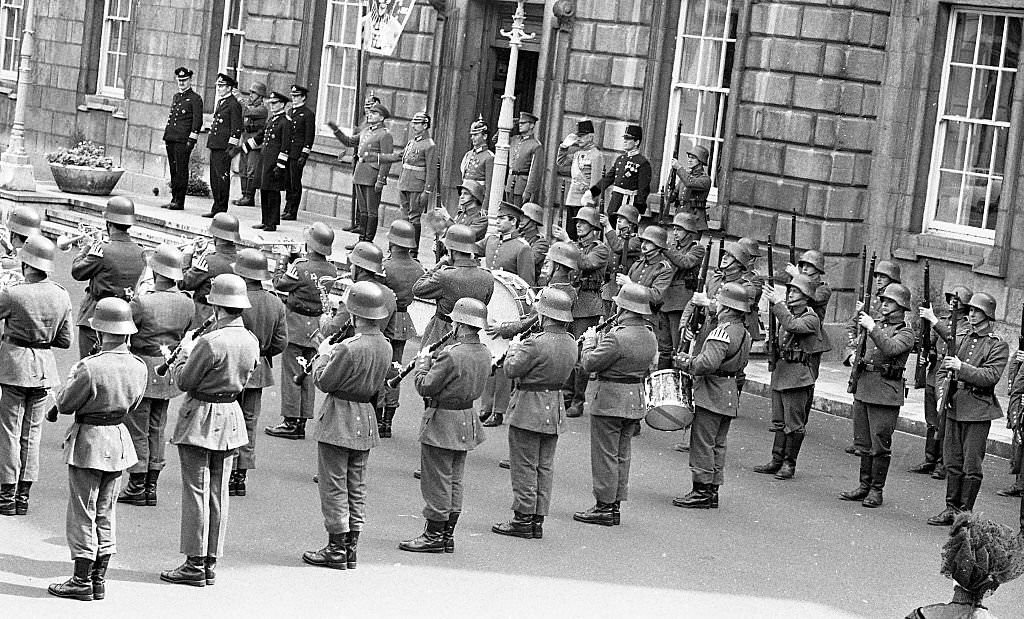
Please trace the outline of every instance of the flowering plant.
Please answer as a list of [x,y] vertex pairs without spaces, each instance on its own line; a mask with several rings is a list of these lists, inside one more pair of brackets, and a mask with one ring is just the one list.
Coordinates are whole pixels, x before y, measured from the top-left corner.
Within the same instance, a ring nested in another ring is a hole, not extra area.
[[104,155],[104,147],[89,140],[85,140],[77,143],[74,147],[47,154],[47,160],[51,163],[65,165],[109,169],[116,167],[112,158]]

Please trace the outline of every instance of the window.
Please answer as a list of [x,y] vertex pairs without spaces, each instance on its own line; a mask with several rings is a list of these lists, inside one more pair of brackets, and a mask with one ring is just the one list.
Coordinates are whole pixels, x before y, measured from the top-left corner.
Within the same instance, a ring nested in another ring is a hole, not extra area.
[[1022,16],[965,10],[955,10],[951,13],[938,102],[939,107],[930,170],[924,224],[925,231],[993,244],[1000,206],[1005,207],[1002,191],[1012,101],[1019,61],[1022,32]]
[[0,0],[0,32],[3,38],[0,48],[0,78],[17,81],[22,37],[24,27],[24,0]]
[[357,70],[360,59],[361,33],[360,22],[362,8],[360,0],[329,0],[327,5],[326,28],[321,57],[320,84],[317,117],[323,121],[332,120],[342,127],[353,127],[356,121]]
[[713,184],[708,200],[717,200],[717,170],[720,152],[724,142],[723,129],[728,100],[736,40],[736,32],[740,2],[736,0],[683,0],[680,14],[673,69],[672,87],[661,178],[668,176],[670,161],[673,155],[677,130],[679,135],[680,153],[697,144],[707,147],[711,154],[708,169]]
[[99,61],[99,77],[97,85],[97,94],[115,97],[123,97],[127,72],[128,40],[128,27],[130,20],[131,0],[105,0]]
[[225,0],[225,6],[219,60],[218,72],[223,71],[230,75],[237,80],[242,67],[241,53],[245,36],[244,23],[244,0]]

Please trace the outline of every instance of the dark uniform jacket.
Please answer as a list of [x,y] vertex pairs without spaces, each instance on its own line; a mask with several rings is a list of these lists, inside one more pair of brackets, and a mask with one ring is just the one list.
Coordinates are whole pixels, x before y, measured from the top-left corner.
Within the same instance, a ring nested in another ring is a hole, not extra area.
[[699,235],[688,240],[664,250],[664,255],[675,268],[673,277],[664,295],[661,310],[665,312],[683,311],[695,291],[703,261],[706,249],[699,241]]
[[324,276],[337,277],[337,269],[333,264],[315,254],[313,258],[294,260],[284,274],[274,278],[273,282],[277,291],[289,293],[286,304],[287,310],[287,330],[290,344],[308,348],[315,348],[321,340],[315,333],[319,328],[319,318],[323,313],[323,303],[318,285],[319,279]]
[[436,299],[436,311],[424,331],[422,338],[422,346],[426,346],[438,340],[451,326],[450,313],[458,299],[465,297],[478,299],[486,305],[490,302],[494,286],[494,279],[489,271],[479,267],[476,261],[469,257],[455,259],[453,266],[445,266],[426,272],[413,284],[413,294],[420,299]]
[[190,140],[194,142],[198,139],[198,133],[202,126],[203,116],[203,102],[201,97],[190,88],[182,92],[177,92],[173,95],[171,109],[163,136],[163,141],[171,143],[183,143]]
[[488,235],[481,244],[481,252],[485,257],[486,267],[491,270],[500,270],[515,274],[522,278],[530,287],[534,286],[536,279],[536,272],[533,252],[527,242],[515,231],[502,235]]
[[609,260],[606,273],[607,281],[602,288],[602,297],[605,301],[609,301],[617,294],[619,287],[615,281],[614,275],[619,272],[627,274],[635,261],[641,257],[641,240],[635,234],[628,239],[625,255],[625,260],[623,260],[623,240],[616,229],[605,232],[605,242],[609,248]]
[[385,183],[391,166],[388,156],[392,154],[393,148],[393,138],[383,124],[374,126],[369,124],[354,136],[347,136],[339,129],[335,134],[336,138],[345,145],[356,148],[357,161],[354,169],[353,184],[365,186],[372,186],[378,183]]
[[52,347],[68,349],[72,342],[71,315],[71,302],[68,292],[60,285],[47,279],[34,282],[27,282],[12,286],[0,292],[0,319],[4,322],[3,339],[0,343],[0,384],[24,387],[55,387],[61,384]]
[[130,339],[130,351],[145,362],[148,372],[148,380],[145,397],[156,399],[170,399],[179,395],[180,391],[174,383],[169,373],[162,377],[157,375],[155,369],[165,361],[159,346],[164,345],[173,350],[180,342],[184,335],[193,325],[193,303],[189,296],[174,287],[163,291],[154,291],[140,295],[131,301],[132,318],[138,330]]
[[871,332],[865,350],[864,361],[866,365],[857,383],[853,398],[868,404],[899,407],[904,403],[905,393],[904,369],[907,359],[915,344],[916,336],[912,328],[901,320],[897,322],[878,322]]
[[[957,356],[963,363],[961,369],[956,372],[956,387],[947,414],[948,418],[963,422],[988,421],[1002,417],[1001,406],[995,395],[995,389],[1007,365],[1009,356],[1008,345],[994,334],[991,321],[980,329],[969,325],[957,338]],[[935,380],[942,382],[949,370],[939,369]]]
[[242,126],[242,108],[236,97],[229,95],[218,100],[214,112],[206,147],[212,150],[225,150],[229,148],[238,148],[241,142]]
[[[721,269],[716,269],[708,275],[705,292],[710,299],[714,299],[722,285],[733,282],[740,284],[744,288],[751,299],[759,292],[754,283],[748,279],[748,274],[743,271],[727,273]],[[718,326],[716,312],[707,310],[703,327],[700,333],[695,334],[694,350],[699,349],[701,341],[714,329]],[[695,309],[691,301],[686,307],[681,317],[680,325],[688,325]],[[750,312],[745,325],[750,333],[749,315],[754,313],[756,318],[755,312]]]
[[291,124],[282,113],[277,113],[268,119],[263,133],[258,134],[246,142],[245,148],[250,149],[262,147],[260,159],[260,190],[271,191],[284,191],[288,189],[290,184],[289,177],[286,171],[288,156],[287,150],[291,142]]
[[562,427],[565,409],[562,387],[570,375],[578,359],[576,340],[563,328],[552,325],[544,328],[541,333],[525,338],[522,342],[511,344],[503,366],[507,376],[516,382],[508,408],[508,421],[510,425],[522,429],[545,434],[559,434]]
[[459,224],[468,226],[474,233],[476,241],[481,241],[486,235],[488,223],[487,211],[479,204],[472,202],[468,208],[459,207],[454,215],[451,221],[444,225],[443,230],[447,230],[450,225]]
[[495,155],[484,144],[466,152],[460,164],[460,170],[462,174],[462,181],[472,180],[483,184],[485,198],[489,199]]
[[542,146],[538,139],[533,135],[526,137],[516,135],[510,137],[510,151],[507,180],[505,190],[509,196],[515,195],[528,197],[533,200],[537,198],[544,169],[543,164],[543,153]]
[[[930,364],[926,379],[926,385],[935,386],[935,380],[942,358],[948,355],[950,337],[953,326],[953,314],[951,313],[941,318],[930,330],[931,348],[935,356],[935,361]],[[957,333],[966,332],[970,329],[966,314],[958,313],[957,322]],[[1011,376],[1013,374],[1011,365]]]
[[812,386],[815,381],[812,364],[816,350],[822,337],[822,324],[814,310],[807,306],[799,315],[792,313],[784,301],[779,301],[771,306],[770,311],[774,313],[779,323],[779,330],[777,338],[777,357],[775,369],[772,373],[771,387],[775,392]]
[[193,298],[196,305],[194,318],[196,325],[200,324],[212,313],[212,309],[209,305],[207,299],[212,283],[213,278],[219,275],[233,273],[232,264],[237,260],[237,248],[233,245],[220,247],[204,258],[208,268],[204,271],[193,265],[184,271],[183,278],[179,284],[179,289],[187,291],[194,291]]
[[698,230],[708,230],[707,219],[706,201],[712,182],[703,165],[699,163],[689,169],[680,168],[675,171],[682,184],[682,189],[679,194],[679,203],[682,210],[693,212],[698,216],[697,223]]
[[[243,134],[242,132],[243,151],[250,150],[256,150],[262,148],[261,144],[256,144],[255,137],[263,133],[265,129],[268,117],[268,109],[261,99],[259,103],[254,105],[248,104],[244,105],[242,113],[243,119]],[[244,144],[255,144],[250,148]],[[253,139],[252,143],[249,139]]]
[[258,340],[260,357],[258,365],[245,384],[246,389],[262,389],[273,385],[272,358],[284,351],[288,341],[286,310],[283,302],[274,294],[264,289],[260,281],[246,280],[247,292],[251,307],[243,310],[242,315],[243,324]]
[[601,416],[641,419],[646,413],[643,398],[643,380],[656,363],[657,345],[655,334],[642,318],[630,316],[595,340],[584,340],[581,359],[584,371],[597,373],[599,382],[591,414]]
[[399,174],[398,191],[417,193],[434,191],[434,179],[436,175],[437,156],[435,143],[425,131],[424,133],[409,140],[401,153],[381,153],[381,161],[389,163],[401,162],[402,166]]
[[743,376],[748,361],[751,342],[750,334],[741,322],[718,324],[699,345],[698,353],[682,368],[693,375],[693,388],[694,406],[728,417],[738,417],[739,395],[737,379]]
[[289,140],[287,148],[287,152],[290,159],[297,159],[301,156],[309,156],[313,145],[315,136],[315,115],[306,105],[290,109],[285,112],[286,119],[290,122]]
[[396,310],[386,330],[388,338],[393,341],[405,341],[413,338],[416,334],[415,327],[408,311],[409,307],[414,299],[413,287],[426,271],[421,264],[407,253],[401,254],[393,253],[382,261],[384,272],[384,283],[394,294],[396,298]]
[[530,248],[534,259],[535,269],[535,281],[540,275],[550,244],[547,238],[541,234],[537,224],[531,221],[519,229],[519,234],[528,244]]
[[85,297],[80,305],[78,316],[77,325],[88,327],[88,321],[93,315],[97,302],[103,298],[116,297],[127,300],[134,296],[134,289],[145,267],[145,261],[141,247],[133,241],[128,233],[113,229],[110,236],[110,242],[102,244],[102,256],[91,255],[88,245],[72,260],[71,275],[77,281],[89,281]]
[[601,289],[603,285],[608,264],[611,258],[611,251],[607,244],[598,239],[596,234],[588,241],[577,241],[576,245],[579,249],[581,254],[578,261],[579,273],[579,295],[573,307],[573,317],[589,317],[602,315],[604,311]]
[[415,386],[417,391],[425,400],[425,409],[421,423],[419,437],[421,443],[435,447],[458,451],[470,451],[484,441],[482,424],[473,407],[473,402],[482,396],[491,366],[491,353],[480,341],[478,334],[465,333],[459,336],[454,343],[435,353],[431,358],[418,360],[415,370]]
[[[817,315],[820,321],[824,324],[826,310],[832,294],[832,290],[827,283],[820,281],[816,286],[814,298],[809,301],[808,305]],[[817,344],[816,349],[811,352],[822,353],[832,351],[832,345],[826,330],[822,329],[821,337]]]
[[651,163],[637,149],[617,156],[611,168],[607,169],[601,178],[590,190],[592,196],[596,198],[608,188],[612,186],[612,193],[609,199],[609,210],[613,212],[624,202],[631,203],[642,214],[646,213],[647,199],[649,194],[652,175]]
[[652,311],[659,311],[665,294],[669,287],[675,274],[675,267],[660,250],[649,256],[642,256],[632,264],[627,275],[631,281],[645,287]]

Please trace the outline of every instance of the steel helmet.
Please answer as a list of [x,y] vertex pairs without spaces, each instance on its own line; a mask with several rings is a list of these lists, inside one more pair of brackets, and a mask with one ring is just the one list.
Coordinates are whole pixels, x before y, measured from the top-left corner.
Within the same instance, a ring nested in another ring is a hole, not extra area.
[[565,266],[571,270],[577,270],[581,252],[574,244],[567,242],[556,242],[550,248],[548,252],[548,258],[553,262]]
[[349,263],[378,275],[383,274],[382,262],[383,260],[383,251],[370,241],[358,241],[348,255]]
[[580,208],[577,213],[572,219],[586,223],[596,230],[600,230],[601,226],[600,221],[600,213],[593,207],[586,206]]
[[550,287],[544,287],[539,294],[535,306],[536,311],[538,315],[548,317],[561,322],[568,323],[574,320],[572,313],[572,300],[568,293],[556,288]]
[[958,298],[962,306],[967,306],[974,293],[970,288],[962,285],[955,285],[944,294],[947,304],[948,304],[953,296]]
[[751,260],[751,256],[744,246],[736,242],[726,242],[724,247],[725,253],[729,254],[741,264],[745,269]]
[[464,180],[462,184],[457,188],[461,191],[463,189],[467,190],[476,201],[482,204],[484,203],[484,186],[482,182],[474,180]]
[[224,273],[213,278],[210,291],[206,298],[209,305],[231,308],[246,309],[252,307],[248,297],[244,280],[236,274],[230,273]]
[[639,238],[650,242],[662,249],[666,248],[668,244],[666,229],[656,225],[649,225],[640,233]]
[[698,145],[688,151],[687,150],[687,154],[693,155],[696,159],[706,166],[709,160],[709,152],[707,148],[700,145]]
[[137,332],[137,327],[133,321],[131,309],[127,301],[116,297],[107,297],[98,301],[95,307],[94,314],[89,322],[92,329],[98,332],[120,335],[129,335]]
[[692,232],[699,231],[698,216],[695,212],[689,211],[679,211],[674,215],[672,223],[673,226]]
[[40,233],[41,225],[41,218],[38,212],[32,207],[25,205],[20,205],[13,209],[9,217],[7,226],[10,232],[18,234],[27,237]]
[[468,297],[463,297],[456,302],[450,314],[450,317],[453,323],[458,323],[481,329],[487,327],[487,308],[485,304],[477,299]]
[[618,217],[622,217],[632,224],[634,225],[638,225],[640,216],[638,210],[634,207],[630,205],[622,205],[610,218],[614,226]]
[[527,202],[522,205],[521,210],[526,217],[540,225],[542,225],[544,220],[544,215],[542,207],[538,204],[531,202]]
[[329,256],[333,251],[333,243],[335,239],[335,233],[326,223],[318,222],[304,230],[304,239],[309,249],[325,256]]
[[878,295],[882,299],[888,299],[894,301],[903,309],[909,311],[911,308],[911,294],[909,289],[905,286],[899,283],[891,283]]
[[132,200],[123,196],[116,196],[107,201],[103,216],[105,221],[112,223],[130,226],[135,224],[135,208]]
[[645,287],[634,283],[628,283],[621,288],[618,294],[613,299],[620,309],[646,315],[652,314],[647,291]]
[[734,282],[723,284],[718,293],[718,303],[723,306],[743,312],[750,312],[750,298],[745,288],[741,285]]
[[814,250],[809,250],[802,253],[798,259],[798,266],[801,264],[807,264],[813,267],[818,271],[823,274],[825,273],[824,260],[824,256],[820,251]]
[[241,238],[239,232],[239,221],[235,216],[224,212],[222,212],[215,215],[210,225],[209,232],[213,238],[217,238],[237,243],[241,243]]
[[444,238],[444,246],[451,251],[457,251],[470,254],[475,254],[479,252],[476,240],[476,236],[472,229],[463,224],[453,224],[448,229]]
[[875,268],[874,273],[876,275],[881,274],[887,276],[895,283],[901,283],[901,270],[898,265],[890,261],[885,260],[878,263]]
[[18,256],[22,263],[48,273],[53,272],[55,268],[54,261],[56,246],[53,241],[48,239],[37,232],[37,233],[28,237],[22,247],[19,251]]
[[967,305],[980,310],[985,313],[985,314],[989,320],[995,320],[996,300],[989,293],[979,292],[972,295]]
[[415,227],[411,222],[403,219],[395,219],[392,223],[389,229],[388,236],[388,242],[392,245],[407,248],[414,249],[418,247],[418,240]]
[[746,249],[751,258],[761,257],[763,255],[760,250],[759,243],[754,239],[747,237],[738,239],[737,243]]
[[808,276],[801,274],[796,274],[787,285],[787,287],[793,287],[797,289],[808,299],[813,299],[816,291],[816,284],[810,280]]
[[265,254],[260,250],[253,248],[245,248],[238,252],[236,262],[232,265],[235,274],[241,277],[258,281],[267,281],[271,279],[268,267],[268,260]]
[[344,304],[348,312],[355,316],[373,320],[387,318],[389,314],[386,304],[386,296],[384,291],[378,284],[368,281],[360,281],[352,284],[345,293]]
[[156,249],[149,257],[147,261],[154,274],[158,274],[174,281],[179,281],[183,279],[183,265],[184,261],[183,252],[175,246],[170,244],[161,244]]

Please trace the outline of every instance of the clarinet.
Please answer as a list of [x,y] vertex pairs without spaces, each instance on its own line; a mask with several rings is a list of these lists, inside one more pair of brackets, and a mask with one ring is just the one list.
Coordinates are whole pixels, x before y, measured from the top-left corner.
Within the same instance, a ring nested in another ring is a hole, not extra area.
[[[416,357],[414,359],[401,368],[398,375],[385,380],[387,387],[393,389],[399,386],[402,380],[413,371],[417,362]],[[447,332],[436,342],[427,347],[428,353],[434,353],[447,343],[454,335],[454,329]]]
[[[540,323],[540,316],[535,314],[532,318],[528,320],[524,326],[524,330],[514,336],[514,337],[518,337],[522,335],[529,335],[539,331]],[[491,371],[492,374],[503,366],[509,350],[511,349],[511,341],[509,346],[502,355],[495,360],[492,364]]]
[[[608,329],[616,323],[614,322],[618,319],[619,315],[618,313],[600,323],[594,328],[599,333],[604,331]],[[582,335],[577,338],[577,345],[581,345],[584,341],[584,336]]]
[[[180,342],[177,347],[173,350],[166,360],[155,368],[155,373],[162,377],[166,375],[170,367],[181,353],[182,347]],[[193,341],[204,334],[213,324],[215,320],[215,315],[210,315],[195,332],[192,337]]]
[[[297,385],[302,385],[307,377],[311,374],[316,363],[322,355],[318,353],[306,361],[305,357],[299,356],[297,359],[301,366],[300,372],[292,376],[293,383]],[[327,340],[329,344],[333,345],[338,343],[353,336],[355,327],[350,321],[337,332],[331,335]]]

